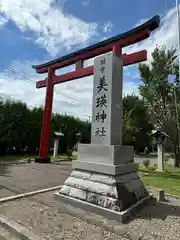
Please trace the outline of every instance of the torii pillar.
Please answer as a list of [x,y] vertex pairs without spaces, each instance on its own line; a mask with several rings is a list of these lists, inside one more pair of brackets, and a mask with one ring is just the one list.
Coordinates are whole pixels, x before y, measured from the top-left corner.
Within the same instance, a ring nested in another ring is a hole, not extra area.
[[[122,64],[123,66],[127,66],[133,64],[138,63],[147,59],[147,54],[146,49],[135,53],[129,54],[121,54],[122,47],[128,46],[132,44],[136,43],[149,37],[151,32],[156,29],[159,25],[159,16],[156,16],[140,26],[129,31],[112,38],[106,40],[68,55],[44,64],[32,67],[36,69],[36,72],[41,74],[48,72],[48,77],[45,79],[37,82],[36,87],[39,88],[46,87],[46,96],[42,127],[40,145],[39,155],[36,159],[36,161],[41,163],[50,162],[50,158],[48,156],[48,148],[50,133],[50,127],[52,112],[53,97],[53,93],[54,85],[56,84],[65,82],[92,75],[94,74],[94,66],[87,67],[83,68],[83,61],[99,55],[101,55],[110,52],[114,52],[115,55],[121,58]],[[59,76],[55,75],[55,70],[67,66],[75,64],[75,70],[73,71]],[[121,76],[118,77],[121,78]]]

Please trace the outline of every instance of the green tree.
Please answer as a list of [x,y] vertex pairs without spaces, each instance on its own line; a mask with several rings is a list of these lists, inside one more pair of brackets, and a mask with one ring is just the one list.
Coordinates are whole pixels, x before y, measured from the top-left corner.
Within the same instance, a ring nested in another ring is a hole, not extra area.
[[11,151],[18,152],[25,148],[26,140],[27,136],[26,135],[26,130],[27,128],[26,123],[28,115],[28,109],[26,105],[26,104],[16,101],[18,102],[8,100],[8,101],[4,102],[1,109],[1,129],[0,136],[1,142],[5,147],[3,151],[4,152],[8,151],[7,150]]
[[152,125],[149,120],[148,110],[146,106],[144,105],[144,101],[138,98],[140,97],[133,95],[127,95],[127,96],[123,98],[123,143],[126,145],[132,145],[134,146],[136,151],[139,152],[144,150],[145,146],[149,145],[150,143],[150,138],[149,133],[152,129]]
[[41,107],[37,107],[39,108],[34,108],[28,112],[28,117],[26,123],[27,128],[26,133],[28,137],[29,138],[26,138],[27,143],[26,146],[28,146],[28,151],[29,153],[33,153],[37,152],[38,148],[39,148],[41,132],[42,121],[43,117],[43,108]]
[[[179,124],[179,118],[177,122],[176,110],[175,112],[174,89],[175,89],[177,96],[177,102],[179,103],[180,97],[179,77],[178,70],[177,57],[175,48],[167,49],[164,46],[160,47],[158,45],[152,53],[152,59],[151,64],[144,63],[139,64],[139,70],[141,77],[141,81],[142,83],[139,88],[140,89],[140,93],[149,109],[150,115],[155,128],[160,129],[164,131],[170,136],[170,140],[172,148],[175,158],[176,166],[179,166],[180,161],[179,138],[179,132],[178,128]],[[176,80],[175,84],[169,83],[168,80],[168,75],[173,73],[172,72],[176,75]],[[179,104],[177,106],[179,112]]]

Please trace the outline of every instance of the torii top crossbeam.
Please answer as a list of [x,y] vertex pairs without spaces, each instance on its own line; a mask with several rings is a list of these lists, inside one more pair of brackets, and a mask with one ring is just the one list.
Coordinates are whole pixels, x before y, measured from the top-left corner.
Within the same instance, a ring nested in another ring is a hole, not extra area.
[[[83,61],[108,52],[112,51],[116,52],[117,55],[121,55],[121,49],[132,44],[136,43],[149,37],[152,31],[159,27],[160,21],[159,16],[156,16],[151,19],[143,24],[129,31],[103,41],[80,50],[46,63],[38,65],[32,67],[37,70],[35,71],[40,74],[48,72],[48,77],[45,79],[37,82],[36,85],[37,88],[47,87],[46,91],[46,95],[45,108],[42,127],[41,139],[39,157],[38,159],[43,161],[47,159],[48,151],[48,141],[50,133],[50,124],[52,111],[52,107],[53,93],[54,85],[60,83],[80,78],[87,76],[92,75],[94,71],[94,66],[87,67],[83,67]],[[127,55],[128,54],[122,54],[123,64],[125,66],[147,60],[147,50],[143,50],[138,52]],[[55,75],[55,70],[68,66],[74,64],[76,65],[75,70],[59,76]]]

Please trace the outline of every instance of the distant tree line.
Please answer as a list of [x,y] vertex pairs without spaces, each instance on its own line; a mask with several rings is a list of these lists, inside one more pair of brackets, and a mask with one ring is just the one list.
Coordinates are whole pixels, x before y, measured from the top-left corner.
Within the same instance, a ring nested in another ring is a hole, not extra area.
[[[4,101],[0,99],[0,155],[11,154],[37,153],[39,148],[42,121],[43,115],[43,107],[29,109],[25,103],[18,101],[14,101],[10,100]],[[152,127],[148,120],[147,109],[144,105],[142,100],[135,96],[128,96],[123,99],[123,106],[124,117],[123,126],[123,138],[124,144],[134,145],[137,151],[143,151],[145,145],[150,143],[149,135],[146,134]],[[60,131],[65,135],[60,140],[60,147],[59,152],[64,153],[66,152],[68,148],[72,148],[78,140],[77,133],[81,133],[80,140],[83,143],[90,143],[91,129],[91,125],[89,122],[81,121],[80,119],[65,115],[53,114],[51,124],[51,136],[49,146],[50,150],[53,146],[53,133],[56,131]]]
[[[31,109],[28,108],[26,104],[19,101],[14,101],[10,100],[4,101],[0,98],[0,155],[9,154],[32,153],[32,154],[37,152],[39,147],[42,121],[43,115],[43,109],[42,107]],[[79,131],[81,134],[81,141],[85,143],[90,141],[90,123],[82,121],[73,117],[65,115],[53,114],[51,124],[51,136],[50,140],[49,149],[53,147],[53,133],[56,131],[60,131],[60,127],[64,135],[61,140],[60,147],[60,152],[66,152],[67,147],[72,147],[76,143],[77,139],[76,135]]]

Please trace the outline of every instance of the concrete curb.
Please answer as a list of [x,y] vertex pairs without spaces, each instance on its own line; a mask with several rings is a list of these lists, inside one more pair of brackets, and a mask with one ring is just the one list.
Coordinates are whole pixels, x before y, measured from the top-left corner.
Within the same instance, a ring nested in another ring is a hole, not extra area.
[[34,195],[43,193],[51,191],[60,189],[62,186],[60,185],[61,186],[57,186],[49,188],[39,190],[26,193],[15,195],[9,197],[1,198],[0,199],[0,203],[3,203],[8,201],[12,201],[14,200],[23,198],[32,196]]
[[12,221],[13,220],[9,220],[3,216],[4,217],[0,217],[0,225],[6,229],[11,233],[20,239],[27,240],[45,240],[45,239],[36,235],[32,232],[31,232],[27,229],[21,225]]
[[168,197],[166,198],[171,199],[180,200],[180,196],[168,194],[165,193],[165,197]]

